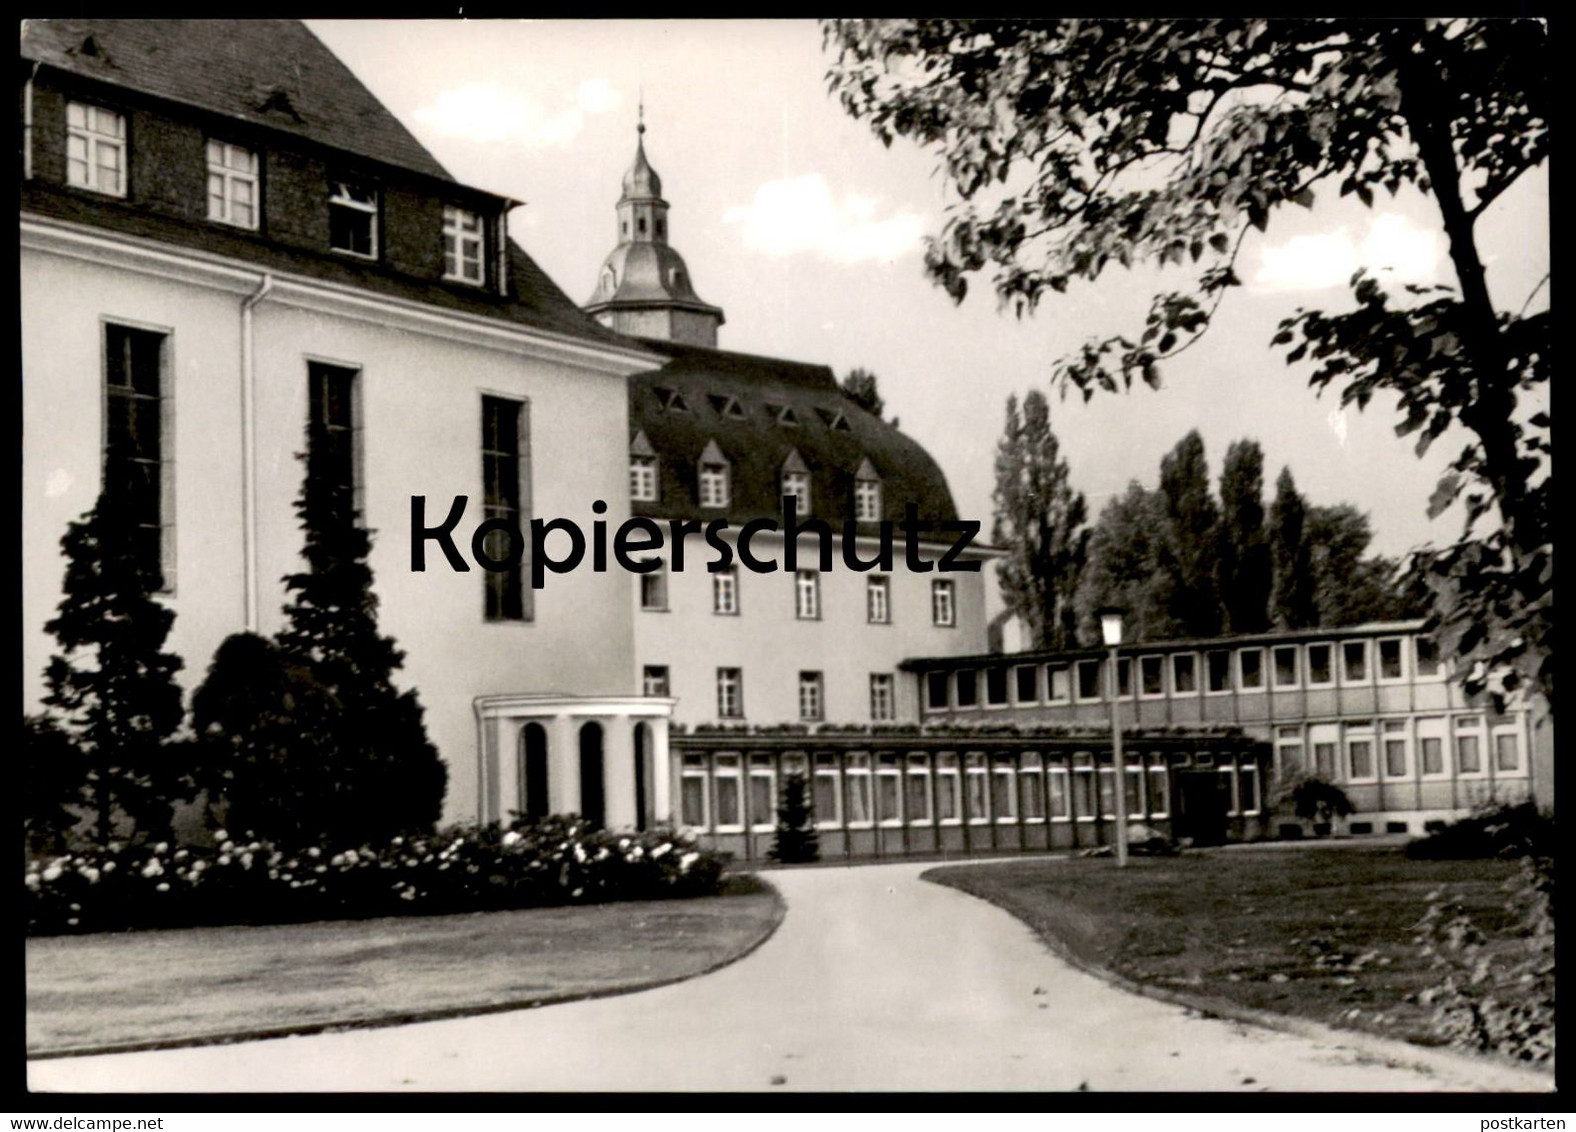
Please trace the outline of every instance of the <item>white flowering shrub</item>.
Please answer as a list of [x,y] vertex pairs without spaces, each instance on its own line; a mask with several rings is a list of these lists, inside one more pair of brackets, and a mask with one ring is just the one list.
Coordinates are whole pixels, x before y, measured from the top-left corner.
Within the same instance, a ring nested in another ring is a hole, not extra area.
[[454,827],[426,837],[394,837],[387,844],[289,849],[261,840],[216,833],[213,846],[172,846],[169,842],[135,845],[119,844],[29,861],[23,876],[30,933],[43,934],[236,923],[273,923],[404,914],[426,914],[703,895],[717,892],[726,857],[671,829],[618,833],[598,829],[573,816],[499,825]]

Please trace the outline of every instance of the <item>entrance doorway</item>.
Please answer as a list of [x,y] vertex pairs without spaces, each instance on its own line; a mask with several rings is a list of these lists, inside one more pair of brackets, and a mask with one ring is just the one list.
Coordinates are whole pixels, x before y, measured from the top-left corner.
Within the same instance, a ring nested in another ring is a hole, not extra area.
[[579,735],[579,751],[581,804],[580,815],[596,827],[605,826],[605,799],[603,758],[604,738],[602,725],[593,721],[582,725]]
[[548,747],[546,730],[540,723],[525,724],[520,734],[519,746],[520,758],[520,794],[519,811],[526,820],[533,822],[543,820],[550,812],[548,777]]

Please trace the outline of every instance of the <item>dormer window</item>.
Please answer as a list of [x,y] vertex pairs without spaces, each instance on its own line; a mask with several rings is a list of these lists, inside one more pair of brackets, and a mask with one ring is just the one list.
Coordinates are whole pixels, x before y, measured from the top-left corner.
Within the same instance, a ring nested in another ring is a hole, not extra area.
[[811,513],[811,481],[808,468],[796,450],[791,451],[781,470],[780,496],[785,497],[792,496],[796,498],[796,514],[805,515]]
[[698,481],[700,506],[704,508],[725,508],[729,506],[731,497],[730,482],[730,465],[714,441],[709,441],[701,456]]
[[68,183],[73,186],[118,197],[126,196],[127,141],[125,119],[121,114],[98,107],[72,102],[67,105],[67,131]]
[[851,431],[844,413],[840,410],[831,410],[823,408],[817,408],[817,413],[829,429],[835,431]]
[[689,408],[681,393],[676,390],[659,387],[655,387],[654,391],[663,410],[667,412],[688,412]]
[[246,148],[210,138],[206,147],[208,176],[208,219],[252,230],[258,228],[258,159],[256,153]]
[[855,520],[861,522],[875,522],[880,520],[882,511],[881,481],[868,457],[861,464],[856,473],[854,499]]
[[653,502],[659,499],[658,463],[656,454],[643,432],[638,432],[631,444],[630,455],[630,480],[631,500],[639,502]]
[[483,255],[484,233],[481,218],[477,213],[454,206],[445,206],[443,225],[444,255],[444,279],[480,285],[483,281]]
[[378,201],[376,189],[363,183],[351,181],[332,181],[330,185],[329,207],[330,219],[330,248],[369,259],[377,257],[377,225]]
[[747,419],[746,414],[742,406],[736,398],[732,396],[713,394],[709,399],[715,411],[721,416],[727,419],[742,420]]
[[799,420],[792,406],[782,403],[768,403],[767,408],[772,413],[776,423],[780,426],[787,427],[795,427],[799,424]]

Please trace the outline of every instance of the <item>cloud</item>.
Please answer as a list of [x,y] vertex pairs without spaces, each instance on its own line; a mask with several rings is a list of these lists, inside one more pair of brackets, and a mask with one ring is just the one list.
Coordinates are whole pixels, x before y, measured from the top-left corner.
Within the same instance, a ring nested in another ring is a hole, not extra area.
[[523,92],[488,83],[473,83],[439,93],[434,105],[415,111],[415,118],[441,135],[483,143],[508,142],[532,149],[562,147],[578,138],[589,115],[604,113],[620,105],[621,96],[607,79],[587,79],[553,108]]
[[1432,282],[1442,253],[1436,232],[1416,227],[1406,216],[1384,212],[1373,218],[1359,244],[1344,227],[1329,233],[1294,237],[1277,247],[1265,247],[1254,284],[1268,290],[1313,290],[1343,286],[1360,266],[1403,282]]
[[849,192],[837,200],[822,174],[807,174],[800,177],[770,181],[759,186],[752,204],[729,207],[723,221],[740,226],[746,246],[774,257],[812,253],[844,264],[864,260],[891,261],[920,249],[924,222],[920,215],[904,209],[878,219],[879,200]]

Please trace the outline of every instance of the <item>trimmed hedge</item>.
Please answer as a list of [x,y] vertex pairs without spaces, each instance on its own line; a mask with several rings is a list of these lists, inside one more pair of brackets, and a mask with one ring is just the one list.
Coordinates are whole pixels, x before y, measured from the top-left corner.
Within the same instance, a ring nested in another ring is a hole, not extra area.
[[716,893],[728,855],[702,848],[672,829],[613,834],[574,816],[546,818],[540,823],[453,827],[429,836],[397,837],[382,845],[292,850],[261,840],[239,841],[219,832],[213,847],[117,844],[29,862],[24,877],[29,933],[38,935],[207,925],[280,923],[396,915],[486,911],[561,904],[696,896]]

